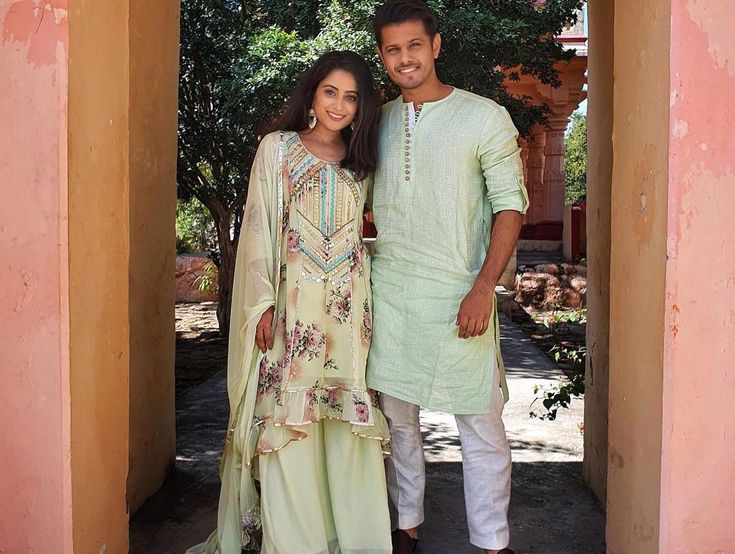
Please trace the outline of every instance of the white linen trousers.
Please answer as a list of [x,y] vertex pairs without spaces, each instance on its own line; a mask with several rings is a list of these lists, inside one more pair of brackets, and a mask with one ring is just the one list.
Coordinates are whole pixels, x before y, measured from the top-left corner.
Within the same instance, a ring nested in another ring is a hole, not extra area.
[[[455,415],[461,444],[466,511],[471,543],[481,549],[498,550],[508,547],[509,542],[509,529],[507,515],[510,498],[511,478],[511,453],[502,418],[504,401],[499,383],[497,366],[494,373],[489,413],[474,415]],[[424,520],[425,463],[419,418],[419,406],[410,403],[385,394],[380,394],[381,409],[389,422],[391,436],[392,454],[386,461],[386,473],[389,495],[397,513],[399,529],[410,529],[419,526]]]

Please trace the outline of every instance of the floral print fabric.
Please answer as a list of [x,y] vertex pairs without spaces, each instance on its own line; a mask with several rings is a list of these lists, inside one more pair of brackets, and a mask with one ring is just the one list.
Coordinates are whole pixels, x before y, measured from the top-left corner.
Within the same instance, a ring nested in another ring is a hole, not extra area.
[[295,132],[285,136],[287,174],[284,212],[285,216],[281,256],[281,285],[277,297],[273,348],[260,361],[254,425],[258,430],[255,454],[273,452],[308,434],[307,425],[327,417],[352,424],[354,433],[364,437],[388,441],[387,423],[365,384],[365,368],[372,335],[369,258],[361,240],[362,213],[367,191],[365,182],[358,182],[351,172],[317,158],[308,152]]

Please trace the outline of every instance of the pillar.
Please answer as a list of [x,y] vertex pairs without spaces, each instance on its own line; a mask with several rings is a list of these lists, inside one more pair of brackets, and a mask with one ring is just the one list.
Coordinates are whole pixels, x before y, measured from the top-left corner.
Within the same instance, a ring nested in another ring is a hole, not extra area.
[[526,170],[527,174],[527,189],[529,196],[529,201],[530,205],[526,217],[526,223],[535,224],[543,221],[544,215],[544,208],[546,201],[546,197],[544,185],[544,152],[546,141],[546,136],[545,131],[539,127],[534,129],[533,136],[529,144]]
[[[669,164],[664,315],[661,500],[659,553],[726,552],[735,546],[735,527],[732,523],[735,512],[735,413],[732,409],[732,396],[735,391],[735,247],[731,238],[735,235],[735,144],[732,139],[732,125],[735,120],[735,108],[731,101],[735,93],[735,13],[729,0],[696,0],[685,3],[671,0],[669,95]],[[704,279],[696,269],[701,263],[708,268]]]
[[156,1],[130,0],[130,241],[131,245],[130,264],[130,442],[127,496],[131,514],[159,488],[175,461],[175,380],[174,376],[175,340],[175,238],[178,73],[179,3],[174,0]]
[[563,219],[565,174],[564,165],[565,146],[564,137],[570,116],[586,96],[583,87],[586,81],[585,72],[587,68],[587,55],[578,55],[568,62],[555,64],[562,85],[558,88],[538,83],[534,97],[540,98],[550,109],[546,131],[544,172],[545,200],[542,217],[545,222],[552,223],[557,226],[558,239],[561,239],[561,224]]
[[543,179],[546,190],[544,212],[543,217],[545,221],[561,222],[563,220],[565,176],[564,161],[565,150],[564,135],[568,122],[568,118],[563,116],[549,116],[544,153],[544,166]]
[[[579,52],[570,62],[559,62],[555,66],[559,76],[560,86],[555,88],[532,77],[521,73],[519,80],[506,80],[505,85],[509,93],[515,96],[529,98],[533,103],[544,104],[550,109],[549,120],[551,127],[538,126],[532,130],[532,136],[524,146],[528,151],[524,159],[527,188],[529,193],[530,206],[524,221],[524,228],[521,233],[522,238],[550,242],[549,246],[553,245],[552,241],[561,241],[564,199],[564,133],[568,122],[568,118],[586,96],[583,86],[586,81],[587,54]],[[548,152],[551,158],[547,164],[545,157]],[[534,246],[541,245],[537,241]]]
[[665,276],[666,221],[669,123],[668,100],[669,9],[657,9],[658,0],[644,0],[633,7],[632,0],[616,0],[614,30],[615,50],[614,54],[613,137],[614,146],[611,225],[610,340],[607,545],[609,553],[641,554],[658,552],[659,540],[661,441]]
[[589,84],[588,101],[587,238],[587,254],[588,276],[587,299],[588,316],[586,341],[587,349],[585,386],[584,451],[583,471],[585,479],[603,506],[606,502],[608,418],[610,276],[610,253],[611,241],[610,218],[613,148],[612,139],[613,87],[613,40],[614,2],[610,0],[591,0],[588,4],[589,40],[588,79]]
[[0,1],[0,84],[0,151],[2,155],[3,183],[0,189],[0,250],[4,259],[0,267],[0,369],[0,398],[0,546],[5,552],[39,552],[50,551],[71,554],[72,497],[70,396],[68,251],[67,98],[68,48],[68,11],[66,3],[58,2],[47,10],[28,2],[12,2]]
[[[5,0],[0,2],[0,72],[3,76],[0,113],[5,186],[0,201],[0,249],[4,257],[0,306],[10,308],[1,319],[0,365],[3,369],[0,438],[3,448],[0,454],[0,549],[10,552],[125,553],[128,547],[128,494],[136,492],[141,480],[128,482],[131,453],[140,452],[139,461],[149,473],[145,487],[158,486],[173,457],[172,393],[174,216],[175,189],[177,2],[168,0],[147,8],[141,0],[90,3],[81,0]],[[128,441],[155,432],[164,453]],[[136,409],[152,415],[145,421],[150,430],[135,429]],[[148,387],[144,401],[135,398],[141,388]]]
[[[91,3],[69,0],[69,42],[68,89],[63,92],[67,106],[68,144],[57,153],[68,165],[68,220],[60,222],[68,230],[68,254],[69,338],[64,346],[68,351],[70,397],[65,407],[71,416],[70,459],[72,512],[71,528],[74,552],[124,552],[127,548],[127,514],[125,488],[128,470],[129,406],[128,391],[130,351],[128,258],[130,253],[129,230],[129,97],[128,2]],[[43,550],[53,550],[53,541]]]
[[[688,3],[652,0],[617,0],[614,18],[614,60],[612,212],[611,224],[610,347],[607,547],[610,554],[728,552],[735,543],[732,515],[735,511],[735,442],[731,440],[735,417],[730,401],[735,384],[732,361],[735,356],[735,248],[729,239],[735,232],[732,208],[735,203],[735,146],[730,138],[735,109],[728,100],[735,94],[735,14],[726,0],[693,0]],[[694,268],[707,264],[707,278]]]

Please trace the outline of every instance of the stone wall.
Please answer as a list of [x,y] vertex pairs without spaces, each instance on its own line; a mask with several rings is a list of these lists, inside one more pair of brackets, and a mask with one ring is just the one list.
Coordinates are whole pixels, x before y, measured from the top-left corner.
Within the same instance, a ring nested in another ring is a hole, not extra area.
[[535,266],[519,266],[519,274],[517,275],[514,300],[523,306],[531,306],[540,310],[574,309],[586,306],[587,274],[587,267],[582,265],[548,263]]
[[[199,290],[200,281],[199,278],[205,275],[205,268],[211,261],[206,254],[186,254],[177,256],[176,261],[175,279],[176,283],[176,302],[196,302],[217,301],[216,284],[214,290],[204,292]],[[212,277],[216,283],[217,274],[216,270]]]

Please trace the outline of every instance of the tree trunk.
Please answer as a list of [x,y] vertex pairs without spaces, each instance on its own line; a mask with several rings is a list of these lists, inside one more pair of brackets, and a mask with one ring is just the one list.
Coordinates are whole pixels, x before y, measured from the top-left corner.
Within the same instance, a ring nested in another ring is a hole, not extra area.
[[231,238],[232,212],[224,207],[217,197],[209,196],[200,198],[211,214],[216,230],[219,249],[218,280],[218,299],[217,316],[220,335],[227,336],[229,332],[232,292],[235,264],[237,240],[233,243]]
[[227,336],[229,331],[232,293],[236,255],[236,243],[233,243],[230,237],[230,220],[229,213],[224,213],[221,217],[214,217],[217,230],[220,258],[220,262],[218,270],[218,300],[217,315],[220,333],[223,336]]

